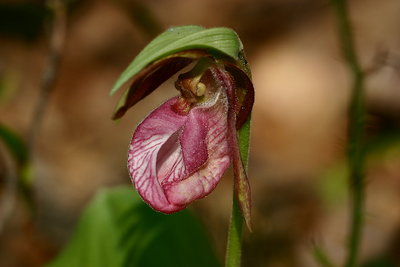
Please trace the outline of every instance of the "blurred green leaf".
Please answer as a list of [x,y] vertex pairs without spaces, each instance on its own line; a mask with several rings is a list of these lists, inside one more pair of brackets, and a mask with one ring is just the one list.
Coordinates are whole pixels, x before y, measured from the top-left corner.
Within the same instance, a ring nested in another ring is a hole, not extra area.
[[47,267],[58,267],[83,266],[87,267],[152,266],[172,266],[176,267],[183,266],[220,266],[213,252],[206,236],[199,223],[186,210],[175,214],[167,215],[156,212],[147,206],[134,191],[131,187],[119,187],[100,191],[84,212],[75,233],[70,242],[57,258]]
[[314,244],[313,249],[313,254],[314,258],[319,265],[319,266],[326,267],[334,267],[334,265],[322,247],[321,247],[316,244]]
[[4,69],[0,67],[0,105],[5,104],[13,97],[17,90],[18,86],[18,73],[14,70],[10,68],[6,68]]
[[0,140],[2,140],[7,148],[10,152],[16,161],[20,166],[25,165],[28,161],[28,152],[27,147],[21,137],[16,133],[7,127],[1,124],[0,125]]
[[148,65],[153,62],[162,58],[181,51],[197,49],[206,50],[210,53],[216,56],[227,56],[235,60],[242,60],[241,55],[243,49],[243,45],[235,32],[228,28],[214,28],[206,29],[202,27],[190,25],[188,26],[172,27],[157,37],[144,48],[119,77],[113,87],[110,93],[112,96],[122,85]]
[[8,151],[12,156],[16,163],[17,170],[18,176],[18,186],[30,210],[33,211],[34,209],[34,204],[32,191],[32,187],[33,177],[30,163],[29,158],[29,154],[28,147],[19,135],[12,130],[5,126],[0,123],[0,142],[2,141]]

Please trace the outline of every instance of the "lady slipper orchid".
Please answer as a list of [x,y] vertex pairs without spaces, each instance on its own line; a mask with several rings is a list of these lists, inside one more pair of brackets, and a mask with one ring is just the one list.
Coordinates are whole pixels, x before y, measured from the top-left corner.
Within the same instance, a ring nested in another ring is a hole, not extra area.
[[[204,48],[204,44],[196,49],[184,49],[150,62],[139,72],[134,75],[134,81],[117,108],[114,118],[119,118],[132,106],[150,93],[171,76],[191,63],[195,63],[191,70],[178,76],[175,86],[180,94],[168,100],[148,115],[138,126],[133,135],[128,152],[128,167],[132,182],[143,200],[155,210],[166,213],[173,213],[181,210],[195,200],[207,196],[217,185],[225,171],[232,163],[235,177],[235,190],[246,222],[250,227],[250,188],[239,150],[237,132],[249,119],[254,98],[254,90],[244,62],[221,53],[212,54]],[[240,49],[238,55],[243,52]]]

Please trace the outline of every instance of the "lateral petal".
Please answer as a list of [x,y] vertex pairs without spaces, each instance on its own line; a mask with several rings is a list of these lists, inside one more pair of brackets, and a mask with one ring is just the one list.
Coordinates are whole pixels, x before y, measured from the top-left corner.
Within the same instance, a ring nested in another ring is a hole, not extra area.
[[231,76],[227,72],[217,69],[213,69],[213,75],[215,75],[217,80],[221,81],[225,85],[229,104],[228,113],[228,138],[231,149],[231,153],[234,175],[234,188],[239,205],[248,228],[251,232],[251,191],[249,181],[241,157],[236,128],[237,124],[237,120],[235,112],[239,103]]

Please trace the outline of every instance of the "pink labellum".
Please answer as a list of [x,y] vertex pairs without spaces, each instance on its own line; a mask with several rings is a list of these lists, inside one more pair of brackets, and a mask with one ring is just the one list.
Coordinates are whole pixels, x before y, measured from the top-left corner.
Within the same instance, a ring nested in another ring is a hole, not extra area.
[[128,155],[128,167],[133,184],[143,199],[156,210],[166,213],[172,213],[182,209],[195,200],[207,196],[216,186],[223,174],[230,164],[231,153],[228,143],[228,109],[227,96],[225,90],[218,90],[213,96],[205,102],[195,106],[186,114],[176,112],[173,107],[179,97],[170,99],[155,110],[137,127],[131,142]]

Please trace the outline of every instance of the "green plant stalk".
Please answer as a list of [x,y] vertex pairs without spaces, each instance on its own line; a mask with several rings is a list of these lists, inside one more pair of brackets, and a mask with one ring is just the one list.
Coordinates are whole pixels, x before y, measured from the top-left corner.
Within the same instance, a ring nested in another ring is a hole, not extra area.
[[[237,198],[235,194],[235,190],[233,190],[232,210],[228,232],[228,236],[226,252],[225,267],[239,267],[241,264],[241,246],[242,236],[243,230],[244,218],[240,209],[239,203]],[[244,165],[247,172],[248,153],[249,151],[250,129],[250,124],[251,118],[248,118],[245,123],[239,131],[239,142],[240,154]]]
[[335,8],[338,26],[342,52],[351,71],[353,80],[352,94],[350,102],[349,117],[349,132],[348,153],[349,175],[349,180],[352,192],[351,198],[352,202],[352,218],[348,241],[348,253],[345,264],[346,267],[351,267],[356,266],[361,238],[363,225],[365,188],[364,183],[365,170],[364,169],[365,154],[363,146],[363,141],[365,126],[365,111],[363,83],[364,79],[364,74],[358,61],[354,46],[348,14],[345,0],[332,0]]
[[225,267],[237,267],[241,265],[241,242],[243,229],[244,219],[241,212],[237,198],[233,193],[233,201],[232,210],[229,227],[228,238],[226,253],[226,258]]

